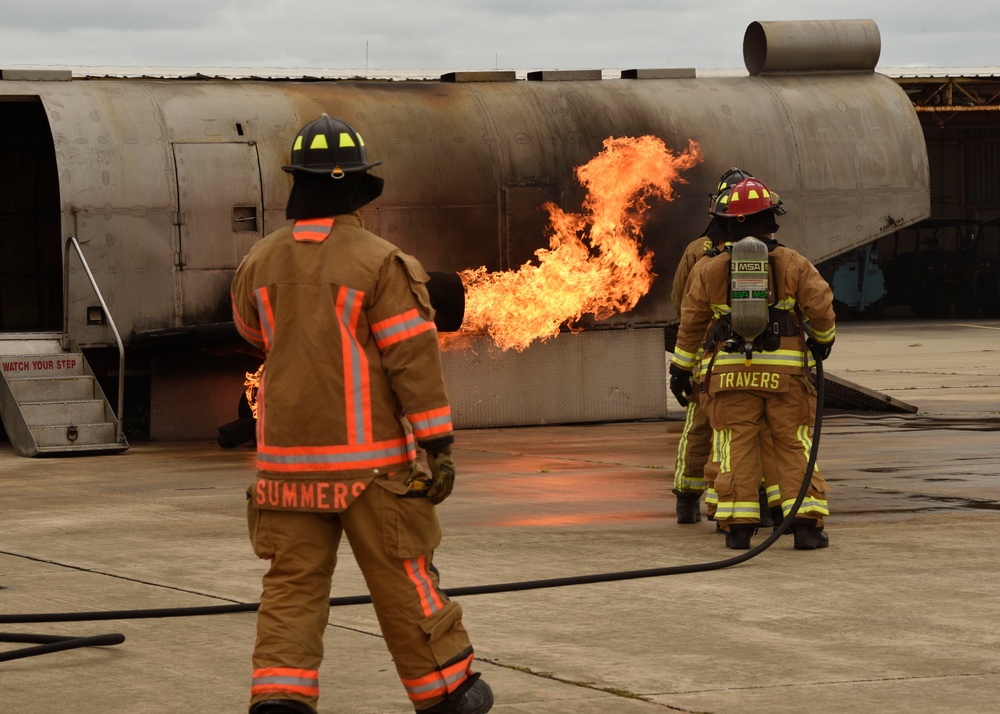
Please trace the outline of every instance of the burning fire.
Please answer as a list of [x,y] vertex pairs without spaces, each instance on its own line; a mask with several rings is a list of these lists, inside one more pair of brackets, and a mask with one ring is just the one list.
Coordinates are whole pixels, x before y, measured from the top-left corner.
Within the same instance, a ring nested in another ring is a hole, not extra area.
[[257,420],[258,412],[258,405],[257,398],[260,381],[264,366],[263,362],[254,373],[249,372],[245,373],[246,380],[244,381],[246,399],[251,410],[253,418]]
[[[687,183],[678,174],[702,161],[700,147],[693,140],[681,154],[675,156],[658,137],[606,138],[601,153],[575,171],[578,180],[587,190],[582,213],[569,213],[550,202],[543,206],[549,213],[549,248],[535,251],[539,264],[528,262],[516,270],[487,273],[485,266],[459,273],[466,290],[465,317],[460,332],[440,335],[442,348],[456,347],[472,334],[488,334],[499,348],[523,351],[536,339],[545,340],[558,334],[563,325],[570,326],[585,314],[593,314],[597,320],[630,310],[649,289],[655,276],[651,271],[653,252],[640,250],[640,242],[650,196],[673,201],[675,183]],[[246,373],[246,393],[253,415],[257,416],[257,391],[263,366],[254,373]]]
[[652,195],[668,201],[674,198],[673,184],[686,183],[678,174],[702,161],[699,145],[691,140],[687,150],[675,156],[657,136],[606,138],[601,154],[576,170],[577,179],[587,190],[582,213],[568,213],[549,201],[543,206],[549,213],[549,248],[535,251],[539,264],[528,262],[516,270],[487,273],[485,266],[459,273],[466,288],[465,318],[460,332],[440,336],[443,349],[455,346],[470,334],[488,334],[499,348],[522,351],[538,338],[543,341],[558,334],[562,325],[570,326],[585,314],[592,314],[599,320],[631,309],[652,285],[652,251],[640,251],[641,230],[646,220],[647,200]]

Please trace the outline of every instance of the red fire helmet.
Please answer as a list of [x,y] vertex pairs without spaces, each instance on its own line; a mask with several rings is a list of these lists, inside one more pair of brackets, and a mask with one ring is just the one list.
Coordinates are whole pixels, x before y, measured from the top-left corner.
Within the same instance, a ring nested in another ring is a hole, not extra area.
[[754,178],[746,178],[736,184],[731,190],[726,211],[726,216],[740,219],[767,210],[773,210],[775,205],[771,192],[763,182]]

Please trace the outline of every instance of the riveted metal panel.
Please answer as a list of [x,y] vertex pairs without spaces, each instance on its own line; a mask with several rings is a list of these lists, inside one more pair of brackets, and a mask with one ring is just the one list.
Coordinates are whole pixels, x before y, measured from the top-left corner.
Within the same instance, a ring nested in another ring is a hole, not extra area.
[[[583,81],[456,81],[297,81],[290,79],[131,78],[63,81],[0,81],[0,101],[40,101],[51,132],[57,166],[60,239],[76,234],[127,346],[139,334],[172,328],[203,327],[224,318],[231,269],[251,241],[227,248],[236,220],[247,216],[224,189],[236,172],[253,184],[252,167],[205,173],[203,201],[185,202],[177,187],[191,177],[177,163],[176,146],[232,147],[256,152],[259,163],[259,229],[262,236],[282,226],[291,177],[281,169],[298,128],[325,112],[354,124],[364,136],[371,159],[384,162],[373,172],[385,180],[383,196],[362,210],[367,226],[417,256],[428,270],[509,269],[548,245],[542,203],[552,201],[567,211],[581,211],[584,194],[574,170],[597,155],[608,137],[655,135],[676,153],[697,141],[705,160],[682,175],[673,201],[654,201],[649,210],[642,243],[654,253],[652,289],[631,312],[585,328],[616,327],[569,335],[482,363],[485,341],[472,352],[447,355],[460,420],[521,423],[628,418],[665,412],[662,327],[677,320],[669,298],[677,258],[707,224],[707,196],[724,170],[743,165],[779,193],[787,209],[778,238],[816,262],[868,243],[929,214],[929,173],[923,133],[911,102],[894,80],[871,71],[832,71],[723,77],[637,71],[636,78]],[[89,283],[77,264],[68,271],[70,335],[86,347],[110,342],[108,329],[85,324],[86,308],[94,303]],[[208,256],[198,281],[184,275],[186,261],[201,259],[185,231],[193,226],[225,226],[202,234]],[[631,368],[642,371],[627,384],[647,383],[643,392],[611,384]],[[491,397],[506,394],[508,403],[490,407],[483,374],[492,375]],[[192,398],[153,387],[164,403]],[[800,60],[793,51],[776,66],[794,71]],[[205,402],[214,391],[201,383],[190,392]],[[179,378],[160,368],[155,375],[168,382]]]
[[[199,143],[195,144],[174,144],[178,189],[178,207],[183,218],[179,226],[179,249],[183,258],[178,259],[181,319],[186,323],[205,323],[231,320],[231,311],[228,292],[236,267],[255,242],[262,237],[262,202],[256,146],[243,143]],[[240,209],[248,209],[254,220],[237,220],[244,216]]]
[[[745,166],[779,192],[787,208],[779,238],[817,262],[873,240],[893,228],[924,218],[928,211],[926,151],[920,126],[909,100],[893,80],[874,73],[554,82],[326,82],[191,80],[122,80],[12,83],[18,92],[37,91],[50,118],[59,168],[64,234],[77,233],[105,293],[145,306],[140,326],[127,311],[114,317],[128,340],[132,330],[216,320],[212,296],[204,309],[190,309],[174,264],[179,245],[177,178],[173,145],[254,142],[259,155],[264,234],[280,226],[291,179],[280,167],[287,162],[290,141],[299,127],[324,111],[351,122],[362,132],[386,189],[370,210],[413,220],[392,221],[394,234],[385,236],[410,250],[432,270],[503,265],[505,245],[547,247],[545,235],[511,235],[508,226],[530,228],[534,221],[511,221],[502,204],[504,189],[542,185],[564,210],[580,210],[583,193],[573,170],[598,154],[606,137],[656,135],[677,152],[696,140],[704,156],[703,163],[684,173],[674,202],[658,202],[651,208],[643,242],[654,254],[655,285],[630,314],[611,318],[614,324],[655,325],[675,320],[669,297],[672,270],[684,246],[705,227],[707,196],[720,174],[732,165]],[[138,251],[152,270],[136,280],[125,256]],[[103,277],[98,274],[109,265],[118,265],[118,275]],[[232,205],[211,206],[231,221]],[[88,292],[87,286],[74,278],[70,291]],[[71,326],[75,332],[87,332],[74,313]],[[0,94],[12,89],[0,81]]]

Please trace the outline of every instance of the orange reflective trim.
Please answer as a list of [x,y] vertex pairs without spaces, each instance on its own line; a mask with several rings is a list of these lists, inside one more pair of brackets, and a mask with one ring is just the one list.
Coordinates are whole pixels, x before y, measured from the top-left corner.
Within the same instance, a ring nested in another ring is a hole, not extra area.
[[424,685],[420,688],[412,688],[404,684],[407,694],[411,701],[418,702],[433,698],[441,697],[446,695],[448,691],[446,683],[437,675],[433,683]]
[[440,594],[437,590],[426,566],[426,555],[404,561],[404,568],[408,577],[414,585],[420,599],[420,603],[425,617],[429,617],[443,608],[444,603]]
[[455,689],[469,676],[474,655],[470,654],[469,656],[441,670],[441,672],[447,682],[449,692]]
[[255,291],[258,305],[258,314],[261,325],[262,337],[265,351],[270,351],[273,341],[274,315],[267,288],[263,287]]
[[400,678],[411,701],[421,701],[444,695],[457,689],[468,677],[471,673],[471,666],[475,655],[471,654],[469,656],[451,665],[420,678],[412,679]]
[[263,445],[265,441],[266,410],[265,388],[266,376],[266,368],[261,373],[257,394],[257,408],[256,431],[256,438],[258,445]]
[[355,444],[320,446],[299,446],[285,447],[271,446],[258,441],[257,449],[257,468],[263,471],[284,472],[333,471],[398,465],[411,463],[416,457],[415,441],[411,433],[404,437],[365,444]]
[[304,696],[319,697],[319,676],[317,670],[311,670],[281,667],[257,668],[253,673],[251,685],[251,695],[255,696],[260,694],[277,692],[284,693],[296,693]]
[[236,307],[235,301],[235,297],[231,292],[231,297],[232,313],[235,325],[239,333],[246,339],[254,343],[258,344],[262,343],[262,335],[261,331],[250,326],[243,318]]
[[405,322],[419,316],[419,314],[416,308],[413,308],[401,314],[376,322],[372,326],[373,332],[379,332]]
[[365,293],[341,286],[337,293],[337,315],[340,326],[340,336],[344,373],[344,404],[347,423],[347,442],[353,444],[364,444],[371,440],[371,397],[368,378],[368,358],[357,339],[359,318]]
[[407,416],[413,428],[414,435],[419,439],[425,439],[437,435],[451,432],[453,429],[450,406],[446,406],[435,409],[415,413]]
[[371,402],[368,359],[357,337],[358,323],[363,304],[364,292],[341,286],[338,291],[336,306],[341,335],[345,393],[345,411],[347,430],[347,439],[349,443],[364,444],[370,442],[372,437],[372,425]]
[[399,315],[372,324],[372,332],[376,339],[376,343],[380,350],[406,339],[428,331],[436,329],[434,322],[421,317],[417,309],[413,308]]
[[300,694],[305,697],[319,697],[319,687],[296,687],[291,685],[279,684],[261,684],[254,687],[250,687],[250,696],[255,697],[259,694],[272,694],[278,692],[282,694]]
[[335,220],[332,218],[324,218],[320,219],[305,219],[295,221],[292,231],[294,239],[301,242],[322,242],[331,234]]

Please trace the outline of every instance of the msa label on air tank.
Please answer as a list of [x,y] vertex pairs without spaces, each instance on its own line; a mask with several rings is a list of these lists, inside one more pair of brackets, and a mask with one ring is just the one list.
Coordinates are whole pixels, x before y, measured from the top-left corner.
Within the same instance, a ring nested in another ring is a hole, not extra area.
[[731,287],[731,301],[768,300],[768,291],[767,262],[763,260],[750,260],[734,257],[732,264]]
[[742,279],[734,277],[731,282],[731,298],[734,300],[768,300],[768,281],[765,279]]

